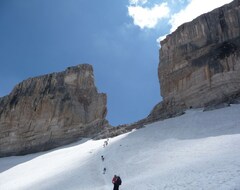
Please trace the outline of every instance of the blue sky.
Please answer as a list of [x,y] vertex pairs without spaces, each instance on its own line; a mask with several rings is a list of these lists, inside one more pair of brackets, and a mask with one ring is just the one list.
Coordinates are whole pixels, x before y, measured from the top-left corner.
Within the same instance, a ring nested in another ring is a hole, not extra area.
[[115,125],[134,122],[147,116],[155,104],[161,101],[160,88],[157,73],[157,69],[159,61],[159,46],[157,41],[183,23],[192,19],[201,14],[231,1],[232,0],[211,0],[207,7],[202,5],[203,0],[101,0],[0,0],[0,61],[1,65],[0,74],[0,96],[6,96],[16,84],[27,78],[64,70],[68,67],[83,63],[93,64],[96,85],[99,92],[107,93],[108,99],[108,113],[107,118],[111,124]]

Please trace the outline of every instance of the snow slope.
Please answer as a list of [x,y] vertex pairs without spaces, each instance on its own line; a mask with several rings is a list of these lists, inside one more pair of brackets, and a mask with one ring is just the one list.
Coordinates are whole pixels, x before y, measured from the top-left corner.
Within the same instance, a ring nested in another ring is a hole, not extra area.
[[[120,175],[122,179],[123,183],[120,187],[121,190],[198,190],[240,190],[240,105],[231,105],[231,107],[205,112],[201,110],[190,110],[182,116],[154,123],[144,128],[113,138],[109,138],[109,145],[103,148],[104,140],[95,141],[87,139],[74,144],[50,151],[24,156],[0,158],[0,190],[7,190],[76,190],[108,190],[112,189],[111,180],[114,174]],[[107,168],[106,175],[102,173],[105,166]],[[104,155],[105,161],[101,162],[101,155]]]

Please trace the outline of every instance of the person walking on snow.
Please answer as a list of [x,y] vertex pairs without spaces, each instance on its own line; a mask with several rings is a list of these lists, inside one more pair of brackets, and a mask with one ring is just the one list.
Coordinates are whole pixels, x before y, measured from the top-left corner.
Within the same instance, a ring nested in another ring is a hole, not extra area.
[[101,158],[103,162],[104,160],[104,158],[102,154]]
[[104,175],[106,172],[106,168],[104,166],[103,173]]
[[120,176],[117,176],[115,174],[112,180],[112,184],[113,182],[114,186],[113,190],[119,190],[119,186],[120,186],[122,182]]

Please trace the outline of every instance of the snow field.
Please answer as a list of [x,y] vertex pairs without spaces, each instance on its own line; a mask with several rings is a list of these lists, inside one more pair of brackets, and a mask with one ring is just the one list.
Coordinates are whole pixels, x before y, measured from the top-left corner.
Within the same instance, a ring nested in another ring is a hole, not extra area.
[[[56,190],[108,190],[113,188],[111,181],[114,174],[120,175],[123,182],[119,190],[201,190],[211,190],[215,189],[222,190],[240,190],[240,105],[231,105],[231,107],[205,112],[200,109],[194,110],[189,110],[182,116],[153,123],[144,128],[140,129],[109,139],[109,144],[103,149],[103,144],[106,139],[95,141],[88,139],[63,147],[51,151],[23,156],[2,158],[0,160],[0,190]],[[106,174],[103,174],[103,167],[107,169]],[[103,163],[101,159],[102,154],[105,158]]]

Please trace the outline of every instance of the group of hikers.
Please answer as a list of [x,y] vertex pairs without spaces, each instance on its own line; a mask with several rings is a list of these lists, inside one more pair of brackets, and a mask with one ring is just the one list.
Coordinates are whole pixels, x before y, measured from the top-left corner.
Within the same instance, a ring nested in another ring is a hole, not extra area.
[[[114,175],[114,176],[112,180],[113,186],[114,184],[113,190],[119,190],[119,186],[122,184],[122,180],[121,180],[120,176]],[[104,144],[103,147],[105,148],[106,145],[107,147],[109,139],[108,138],[105,142],[104,140]],[[102,163],[105,159],[103,155],[102,154],[101,157]],[[107,173],[106,172],[106,167],[104,167],[103,170],[103,174]]]

